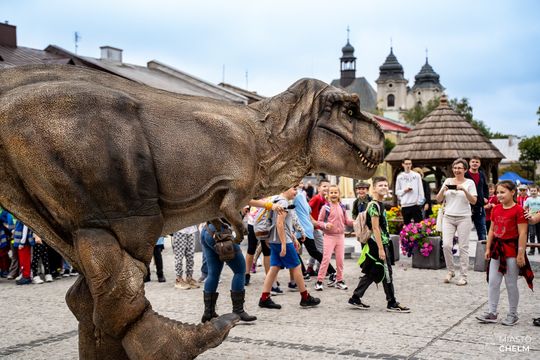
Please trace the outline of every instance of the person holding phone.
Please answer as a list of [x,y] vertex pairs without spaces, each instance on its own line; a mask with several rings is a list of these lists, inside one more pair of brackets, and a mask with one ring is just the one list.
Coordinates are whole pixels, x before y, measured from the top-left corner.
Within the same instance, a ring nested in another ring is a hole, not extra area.
[[456,283],[456,285],[462,286],[467,284],[467,276],[469,261],[469,254],[468,252],[470,231],[472,227],[472,222],[471,217],[472,213],[470,204],[474,205],[477,200],[477,193],[474,181],[465,178],[465,173],[468,168],[468,162],[461,158],[454,161],[452,165],[453,178],[447,178],[444,182],[436,198],[439,203],[446,202],[444,213],[442,237],[443,237],[443,252],[448,273],[444,280],[445,283],[450,283],[455,276],[453,257],[452,251],[454,235],[457,233],[458,238],[460,262],[460,278]]

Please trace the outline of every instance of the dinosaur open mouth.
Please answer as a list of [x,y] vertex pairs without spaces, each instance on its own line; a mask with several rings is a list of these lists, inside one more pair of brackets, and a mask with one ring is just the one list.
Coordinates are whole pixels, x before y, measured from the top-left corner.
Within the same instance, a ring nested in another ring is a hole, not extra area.
[[322,129],[337,137],[354,151],[356,152],[360,159],[360,160],[367,168],[371,169],[376,168],[380,161],[372,160],[373,159],[368,159],[365,153],[361,150],[354,144],[349,143],[345,138],[335,131],[334,130],[324,126],[320,126],[318,127]]

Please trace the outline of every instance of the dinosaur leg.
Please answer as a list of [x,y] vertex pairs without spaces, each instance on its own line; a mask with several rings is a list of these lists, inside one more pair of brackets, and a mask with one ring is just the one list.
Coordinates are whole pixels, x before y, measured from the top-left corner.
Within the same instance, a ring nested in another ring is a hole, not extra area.
[[240,212],[237,208],[238,204],[237,197],[232,191],[229,191],[224,197],[222,202],[220,206],[220,211],[231,225],[232,225],[236,233],[236,242],[239,243],[243,240],[244,234],[242,218]]
[[92,320],[97,329],[116,339],[120,339],[126,353],[130,359],[170,358],[179,359],[191,359],[208,349],[219,345],[238,320],[237,314],[228,314],[199,325],[184,324],[161,316],[154,312],[144,294],[143,278],[145,273],[145,264],[135,259],[124,250],[115,236],[106,229],[78,229],[75,234],[75,247],[93,302],[93,313]]
[[79,322],[79,355],[80,359],[100,360],[117,360],[128,359],[121,342],[121,340],[113,338],[104,332],[96,328],[93,322],[92,316],[94,308],[94,301],[84,278],[81,274],[66,295],[66,301],[68,306]]

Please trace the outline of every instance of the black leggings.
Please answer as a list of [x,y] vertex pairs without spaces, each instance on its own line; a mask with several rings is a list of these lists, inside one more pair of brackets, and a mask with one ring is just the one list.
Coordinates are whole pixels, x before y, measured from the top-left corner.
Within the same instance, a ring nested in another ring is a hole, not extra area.
[[[254,227],[252,225],[248,225],[248,245],[247,254],[252,255],[254,255],[259,241],[256,236],[254,231]],[[270,250],[266,242],[267,241],[261,241],[261,247],[263,255],[264,256],[270,256]]]

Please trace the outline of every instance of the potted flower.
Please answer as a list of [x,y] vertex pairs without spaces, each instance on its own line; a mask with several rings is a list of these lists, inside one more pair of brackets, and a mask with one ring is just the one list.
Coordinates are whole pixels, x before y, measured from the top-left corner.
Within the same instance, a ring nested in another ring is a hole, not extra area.
[[400,233],[400,240],[403,254],[413,258],[413,267],[419,268],[438,269],[444,267],[444,260],[442,257],[442,247],[440,233],[436,231],[436,219],[432,218],[422,220],[420,223],[412,223],[405,225]]

